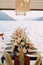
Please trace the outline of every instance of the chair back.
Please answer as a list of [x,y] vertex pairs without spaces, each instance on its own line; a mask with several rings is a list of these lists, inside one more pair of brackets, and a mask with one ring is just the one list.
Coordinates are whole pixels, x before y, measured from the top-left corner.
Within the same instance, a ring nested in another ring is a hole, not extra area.
[[12,59],[9,54],[8,52],[4,52],[5,62],[6,60],[7,65],[13,65]]
[[39,54],[39,58],[38,56],[35,64],[36,65],[40,65],[41,63],[41,56]]
[[21,49],[20,52],[19,59],[20,65],[24,65],[24,56],[23,49]]

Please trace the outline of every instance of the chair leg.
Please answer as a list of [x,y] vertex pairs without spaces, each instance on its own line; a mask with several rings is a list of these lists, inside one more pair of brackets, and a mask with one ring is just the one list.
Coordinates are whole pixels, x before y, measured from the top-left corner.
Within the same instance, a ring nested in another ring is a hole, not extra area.
[[3,63],[4,63],[5,57],[2,56],[1,61]]
[[42,65],[42,60],[41,63],[40,65]]

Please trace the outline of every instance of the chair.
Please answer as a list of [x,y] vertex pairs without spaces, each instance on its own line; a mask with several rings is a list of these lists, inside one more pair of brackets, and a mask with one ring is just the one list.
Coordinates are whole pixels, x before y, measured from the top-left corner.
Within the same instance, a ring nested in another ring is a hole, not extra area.
[[[14,64],[13,63],[11,58],[9,54],[10,53],[4,52],[4,55],[7,65],[24,65],[30,65],[30,58],[25,56],[24,58],[24,54],[22,50],[21,49],[20,54],[19,56],[15,56],[14,63]],[[34,65],[40,65],[42,60],[40,55],[38,55],[37,59]],[[27,61],[27,59],[28,59],[28,60]],[[3,65],[3,64],[2,63],[2,65]]]
[[23,50],[21,48],[20,53],[18,56],[16,54],[14,61],[14,65],[30,65],[30,57],[24,55]]
[[24,65],[24,54],[22,50],[23,49],[21,49],[19,54],[15,55],[14,64],[15,65]]
[[40,65],[42,60],[40,54],[37,58],[35,65]]
[[19,59],[20,65],[24,65],[24,60],[25,62],[23,50],[22,48],[20,51]]
[[7,65],[14,65],[12,61],[12,59],[9,54],[8,52],[4,52],[5,62],[6,60]]

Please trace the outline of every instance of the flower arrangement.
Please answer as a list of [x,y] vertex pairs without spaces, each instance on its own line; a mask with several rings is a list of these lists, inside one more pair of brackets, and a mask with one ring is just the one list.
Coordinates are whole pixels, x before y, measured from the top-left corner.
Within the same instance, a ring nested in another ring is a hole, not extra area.
[[24,53],[28,53],[26,52],[30,50],[28,49],[35,49],[33,45],[26,34],[25,29],[19,28],[17,28],[15,32],[14,32],[12,37],[13,37],[12,41],[13,40],[12,50],[13,48],[14,52],[17,51],[15,52],[20,52],[21,48],[22,48]]

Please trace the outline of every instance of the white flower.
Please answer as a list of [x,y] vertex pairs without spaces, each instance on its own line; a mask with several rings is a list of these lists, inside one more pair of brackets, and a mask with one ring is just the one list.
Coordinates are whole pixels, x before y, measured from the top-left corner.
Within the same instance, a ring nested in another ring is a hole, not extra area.
[[26,38],[26,42],[29,43],[30,42],[29,38]]
[[28,51],[24,48],[23,47],[23,52],[26,53]]
[[24,46],[26,44],[23,42],[21,42],[21,45]]
[[18,42],[19,44],[21,40],[22,39],[18,37]]
[[18,48],[19,53],[20,52],[22,47],[19,45]]
[[14,46],[18,44],[16,43],[15,41],[13,44]]
[[[27,51],[27,49],[24,48],[31,48],[31,50],[33,46],[27,35],[25,31],[25,29],[19,28],[17,29],[16,30],[13,34],[14,42],[14,46],[13,44],[14,48],[17,44],[19,53],[22,47],[24,53],[28,52]],[[19,45],[19,43],[20,43],[20,44]],[[27,44],[26,45],[26,43],[27,43]],[[28,51],[29,51],[30,50],[28,50]]]

